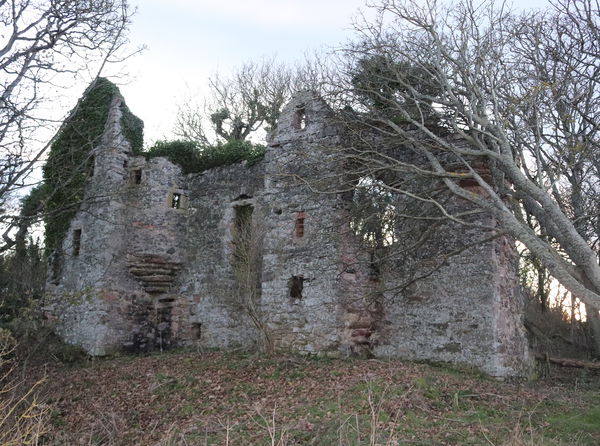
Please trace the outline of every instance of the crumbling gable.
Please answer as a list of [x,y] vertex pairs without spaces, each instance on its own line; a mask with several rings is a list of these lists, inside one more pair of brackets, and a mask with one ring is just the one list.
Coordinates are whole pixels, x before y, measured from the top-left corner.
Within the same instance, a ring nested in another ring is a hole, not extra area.
[[[50,309],[58,320],[57,330],[68,342],[84,346],[91,354],[104,354],[113,349],[143,351],[179,345],[231,348],[235,347],[291,350],[305,353],[395,356],[469,363],[497,376],[521,375],[529,363],[523,328],[513,248],[506,239],[496,240],[460,254],[454,261],[398,293],[396,285],[403,281],[403,269],[396,266],[376,269],[371,256],[352,227],[348,191],[341,186],[345,167],[340,161],[339,152],[344,146],[344,131],[325,102],[312,92],[300,92],[284,109],[261,162],[250,166],[246,162],[211,169],[198,174],[183,174],[180,168],[163,158],[147,159],[131,151],[119,120],[121,97],[116,95],[101,143],[93,148],[95,159],[94,175],[86,187],[86,198],[71,223],[61,251],[70,253],[59,275],[48,283],[56,301]],[[459,240],[471,236],[459,227],[449,225],[440,236]],[[91,199],[107,191],[102,200]]]

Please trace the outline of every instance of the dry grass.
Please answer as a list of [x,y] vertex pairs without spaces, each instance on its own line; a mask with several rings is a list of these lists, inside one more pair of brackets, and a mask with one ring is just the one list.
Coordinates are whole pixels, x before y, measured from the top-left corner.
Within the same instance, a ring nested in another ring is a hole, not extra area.
[[282,446],[309,445],[319,446],[470,445],[520,446],[600,445],[600,412],[584,420],[578,412],[597,404],[600,388],[596,377],[553,378],[532,384],[500,382],[471,371],[439,365],[419,364],[396,361],[319,359],[295,357],[271,358],[242,354],[180,352],[153,356],[96,361],[81,367],[69,369],[57,367],[49,372],[49,400],[53,408],[51,429],[47,444],[126,446],[133,445],[167,446],[240,445]]
[[39,402],[38,393],[45,381],[45,377],[32,382],[19,374],[19,369],[14,357],[14,352],[16,348],[16,342],[7,331],[0,329],[0,446],[7,446],[38,445],[48,431],[49,417],[49,410],[48,406]]

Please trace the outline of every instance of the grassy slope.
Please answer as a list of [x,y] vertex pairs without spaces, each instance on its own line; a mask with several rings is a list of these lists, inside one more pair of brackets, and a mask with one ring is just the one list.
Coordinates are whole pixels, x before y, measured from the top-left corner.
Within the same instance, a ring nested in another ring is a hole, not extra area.
[[73,368],[56,367],[49,370],[49,402],[52,409],[51,444],[116,445],[204,445],[208,444],[259,445],[397,445],[507,445],[600,445],[600,378],[579,373],[567,379],[554,377],[532,383],[502,383],[470,371],[440,366],[396,361],[315,359],[295,357],[269,359],[251,355],[214,352],[175,352],[158,355],[100,360]]

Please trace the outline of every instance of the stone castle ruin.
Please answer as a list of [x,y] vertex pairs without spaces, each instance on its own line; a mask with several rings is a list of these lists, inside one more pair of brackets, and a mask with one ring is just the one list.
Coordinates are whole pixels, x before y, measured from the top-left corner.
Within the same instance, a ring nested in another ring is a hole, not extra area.
[[[102,355],[115,350],[146,351],[180,345],[226,348],[262,348],[320,354],[362,354],[467,363],[495,376],[516,376],[525,374],[530,359],[522,319],[522,306],[513,244],[501,237],[466,249],[406,288],[398,286],[406,279],[401,265],[375,270],[368,253],[352,229],[347,194],[337,184],[344,167],[331,149],[344,145],[344,131],[325,102],[312,93],[299,93],[284,109],[262,160],[252,166],[245,162],[187,175],[167,158],[135,156],[121,126],[122,96],[114,95],[101,142],[92,150],[93,174],[87,179],[84,198],[62,242],[62,264],[52,272],[47,285],[54,302],[47,308],[59,334],[69,343],[80,345],[92,355]],[[473,238],[475,229],[449,225],[433,235],[429,243],[435,246]],[[418,261],[407,256],[406,261],[426,265],[436,252],[420,255]],[[319,178],[322,191],[305,181],[308,177]]]

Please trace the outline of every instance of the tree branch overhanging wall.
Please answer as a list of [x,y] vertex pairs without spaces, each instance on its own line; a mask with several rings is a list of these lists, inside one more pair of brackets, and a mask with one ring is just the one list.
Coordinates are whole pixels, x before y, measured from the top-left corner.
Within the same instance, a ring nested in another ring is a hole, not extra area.
[[[343,115],[353,128],[363,127],[396,141],[414,153],[419,162],[408,167],[439,181],[455,195],[494,216],[501,228],[521,242],[547,266],[553,276],[591,307],[600,308],[600,270],[597,257],[597,213],[594,206],[599,175],[595,166],[600,116],[600,91],[597,73],[600,59],[598,6],[591,0],[559,1],[547,14],[516,14],[490,1],[476,3],[468,0],[447,3],[392,0],[383,0],[375,6],[379,18],[357,26],[359,40],[341,54],[340,94],[354,112]],[[392,156],[380,169],[406,170],[407,166]],[[480,192],[461,186],[461,178],[475,182]],[[534,216],[536,227],[531,227],[524,213]],[[382,146],[369,149],[381,158]],[[540,235],[538,228],[551,237],[552,243]]]

